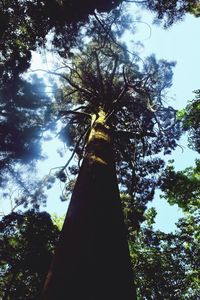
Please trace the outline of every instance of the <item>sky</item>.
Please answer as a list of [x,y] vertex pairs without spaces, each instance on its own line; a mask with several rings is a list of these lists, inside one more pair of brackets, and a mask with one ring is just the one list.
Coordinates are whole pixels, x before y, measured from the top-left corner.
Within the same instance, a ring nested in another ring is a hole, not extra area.
[[[168,94],[168,103],[176,109],[181,109],[186,105],[187,101],[194,98],[193,90],[200,88],[199,76],[200,64],[200,48],[199,31],[200,19],[189,15],[182,22],[175,24],[166,31],[160,26],[152,25],[153,15],[148,12],[137,9],[137,13],[131,7],[130,10],[136,20],[136,16],[141,15],[142,19],[147,25],[140,22],[135,22],[138,31],[133,36],[127,35],[126,41],[133,39],[142,42],[144,46],[140,48],[140,57],[144,58],[154,53],[158,59],[164,59],[177,62],[174,73],[173,85]],[[157,212],[155,228],[167,232],[169,232],[175,229],[175,223],[182,214],[180,209],[176,206],[170,206],[164,199],[160,199],[158,191],[154,200],[148,207],[156,207]],[[40,177],[48,174],[51,169],[65,164],[69,154],[69,150],[65,153],[64,157],[60,157],[56,150],[57,147],[63,148],[65,146],[56,138],[49,142],[45,142],[43,146],[43,152],[49,156],[49,159],[38,163]],[[198,154],[187,148],[187,140],[184,136],[180,143],[185,148],[184,152],[178,147],[170,156],[166,156],[166,161],[170,159],[175,159],[175,164],[176,170],[180,170],[186,167],[194,165],[194,161]],[[61,202],[59,198],[62,192],[64,187],[57,181],[53,188],[48,191],[48,196],[47,209],[49,213],[56,213],[62,216],[66,213],[69,202]],[[38,54],[34,54],[32,61],[32,69],[35,69],[46,66],[49,70],[51,68],[53,57],[46,57],[46,61],[42,63]],[[152,28],[150,31],[148,24]]]

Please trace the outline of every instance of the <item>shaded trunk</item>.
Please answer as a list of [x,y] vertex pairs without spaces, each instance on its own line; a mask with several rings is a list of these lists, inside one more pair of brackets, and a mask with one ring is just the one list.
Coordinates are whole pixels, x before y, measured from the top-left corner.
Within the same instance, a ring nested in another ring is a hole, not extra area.
[[120,203],[112,145],[112,140],[109,128],[104,125],[104,118],[102,114],[93,125],[89,138],[85,157],[78,177],[75,186],[63,228],[61,234],[60,242],[58,246],[46,280],[43,292],[42,299],[49,300],[81,300],[132,300],[136,299],[133,283],[129,252],[126,237],[126,231],[123,218],[122,208]]

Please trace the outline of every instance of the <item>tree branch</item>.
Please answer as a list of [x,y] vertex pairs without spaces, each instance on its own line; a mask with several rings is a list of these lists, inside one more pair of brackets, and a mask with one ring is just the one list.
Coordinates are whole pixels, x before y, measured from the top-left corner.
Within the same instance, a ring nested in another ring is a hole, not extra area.
[[[133,56],[135,56],[142,61],[143,65],[145,65],[144,61],[140,56],[135,53],[132,52],[116,41],[113,36],[112,36],[110,32],[108,32],[108,36],[111,38],[112,42],[124,51],[131,54]],[[94,16],[105,32],[107,33],[106,27],[105,26],[101,20],[99,18],[95,12],[94,11]]]
[[72,81],[66,76],[64,74],[51,71],[40,69],[35,69],[37,70],[32,70],[29,72],[36,72],[40,71],[45,72],[49,74],[58,76],[66,80],[69,84],[70,85],[76,89],[77,90],[86,94],[90,96],[92,95],[92,92],[84,88],[83,88],[76,84]]
[[97,70],[98,75],[98,79],[100,83],[100,86],[102,99],[104,99],[105,94],[104,90],[103,79],[101,72],[99,60],[96,50],[95,48],[94,53],[94,55],[96,60]]
[[111,75],[110,81],[111,87],[113,85],[113,81],[116,71],[118,63],[119,58],[117,54],[115,57],[113,69]]
[[67,167],[73,158],[77,150],[80,143],[83,138],[87,133],[91,126],[89,125],[83,133],[79,138],[75,146],[71,156],[70,157],[67,162],[62,168],[59,172],[60,173],[62,173]]
[[119,95],[113,102],[112,105],[113,108],[111,112],[107,114],[105,121],[107,121],[117,110],[117,105],[120,101],[124,95],[127,91],[127,87],[125,84]]
[[70,114],[76,114],[74,115],[84,116],[92,118],[93,117],[89,114],[84,112],[80,112],[76,110],[68,110],[66,111],[63,110],[59,111],[59,114],[63,116]]
[[118,135],[116,136],[121,136],[119,135],[126,137],[130,139],[139,138],[137,139],[142,138],[146,136],[152,137],[156,137],[156,134],[152,132],[148,131],[144,131],[139,133],[137,132],[125,131],[119,130],[121,131],[115,131],[114,134]]

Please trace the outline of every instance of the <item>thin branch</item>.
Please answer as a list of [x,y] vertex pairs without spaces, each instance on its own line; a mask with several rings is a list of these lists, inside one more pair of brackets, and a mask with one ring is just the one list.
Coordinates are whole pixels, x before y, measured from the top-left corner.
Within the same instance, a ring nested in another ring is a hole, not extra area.
[[[118,17],[117,15],[116,15],[111,23],[107,29],[107,31],[105,27],[103,29],[105,33],[104,41],[103,42],[102,46],[101,46],[98,48],[96,49],[101,50],[105,47],[105,46],[107,39],[111,32],[112,28],[112,26],[116,21]],[[120,11],[121,9],[121,4],[120,6]]]
[[55,72],[42,69],[37,69],[29,71],[32,72],[36,72],[40,71],[45,72],[49,74],[58,76],[66,80],[69,84],[70,85],[79,91],[85,93],[89,95],[89,96],[92,95],[92,91],[86,90],[88,89],[83,88],[76,84],[72,81],[66,76],[64,74]]
[[[113,36],[112,36],[110,32],[108,33],[110,34],[108,34],[111,39],[115,45],[116,45],[124,51],[132,55],[133,56],[135,56],[142,61],[143,65],[145,65],[144,61],[140,56],[135,53],[132,52],[123,46],[115,40]],[[94,11],[94,16],[98,22],[102,27],[105,32],[107,32],[106,28],[103,23],[99,18],[95,12]]]
[[74,114],[80,116],[84,116],[92,118],[93,117],[89,114],[84,112],[80,112],[75,110],[66,110],[68,111],[61,110],[60,112],[59,110],[59,115],[66,116],[64,115]]
[[107,114],[109,115],[106,116],[105,122],[106,121],[117,111],[117,105],[120,101],[124,95],[127,91],[127,87],[125,84],[119,95],[117,98],[117,99],[114,100],[112,104],[113,108],[111,112]]
[[[73,74],[73,72],[78,76],[80,80],[84,83],[84,79],[83,78],[77,70],[77,68],[73,68],[68,65],[64,65],[64,67],[69,69],[71,73],[70,74],[70,78]],[[89,89],[86,89],[91,93],[93,93],[93,91]]]
[[74,112],[79,110],[80,109],[84,109],[88,107],[86,106],[82,106],[84,105],[80,106],[77,108],[76,108],[73,110]]
[[79,90],[76,89],[72,91],[65,95],[64,94],[64,98],[66,98],[71,95],[77,92]]
[[113,81],[116,71],[118,63],[119,58],[117,54],[115,57],[113,69],[111,75],[110,81],[111,87],[113,85]]
[[13,167],[9,166],[7,168],[12,176],[13,176],[20,187],[22,187],[25,192],[29,195],[31,195],[30,191],[29,190],[25,185],[22,179],[21,180],[21,176],[17,173],[16,175],[16,172]]
[[119,136],[120,136],[120,135],[128,138],[131,139],[137,138],[138,139],[142,138],[146,136],[152,137],[156,137],[156,134],[152,132],[148,131],[144,131],[139,133],[137,132],[125,131],[121,130],[119,131],[115,131],[115,134]]
[[94,54],[96,61],[97,71],[98,75],[98,79],[100,83],[100,86],[102,98],[104,98],[105,93],[104,92],[103,78],[101,72],[99,59],[95,48],[94,53]]
[[90,128],[90,124],[79,138],[70,157],[67,162],[62,168],[59,172],[60,173],[62,173],[67,167],[73,158],[77,150],[80,143],[83,138],[87,133]]

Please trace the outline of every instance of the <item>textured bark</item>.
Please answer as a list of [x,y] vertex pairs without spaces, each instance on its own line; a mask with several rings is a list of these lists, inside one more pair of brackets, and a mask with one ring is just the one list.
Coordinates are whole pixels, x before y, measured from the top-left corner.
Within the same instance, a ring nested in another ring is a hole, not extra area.
[[82,164],[80,172],[76,182],[69,208],[61,234],[61,238],[48,274],[43,291],[42,299],[49,300],[81,300],[132,300],[136,299],[133,283],[129,252],[126,237],[126,231],[124,223],[122,209],[119,197],[113,151],[112,148],[112,141],[109,128],[104,125],[104,117],[102,114],[93,125],[89,138],[87,148],[86,155]]

